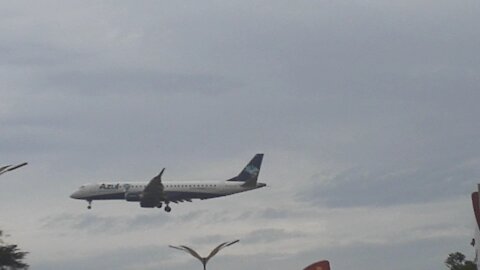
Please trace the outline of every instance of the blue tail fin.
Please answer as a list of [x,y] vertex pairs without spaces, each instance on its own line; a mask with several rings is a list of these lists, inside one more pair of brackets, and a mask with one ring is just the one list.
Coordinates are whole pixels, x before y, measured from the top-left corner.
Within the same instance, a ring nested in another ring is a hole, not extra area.
[[263,158],[263,154],[256,154],[252,159],[240,173],[239,175],[231,179],[227,180],[228,181],[232,181],[245,182],[245,185],[256,185],[261,166]]

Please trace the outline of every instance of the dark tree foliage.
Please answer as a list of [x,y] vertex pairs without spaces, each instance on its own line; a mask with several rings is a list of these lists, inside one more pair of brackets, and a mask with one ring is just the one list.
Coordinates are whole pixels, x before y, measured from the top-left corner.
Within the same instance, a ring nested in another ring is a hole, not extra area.
[[[11,270],[28,269],[29,265],[23,262],[22,261],[28,252],[23,252],[18,249],[17,245],[13,245],[2,243],[4,242],[0,239],[0,270]],[[0,230],[0,237],[2,237],[2,233]]]
[[477,270],[476,265],[473,261],[465,260],[465,255],[459,252],[454,252],[456,253],[451,253],[445,261],[446,266],[451,270]]

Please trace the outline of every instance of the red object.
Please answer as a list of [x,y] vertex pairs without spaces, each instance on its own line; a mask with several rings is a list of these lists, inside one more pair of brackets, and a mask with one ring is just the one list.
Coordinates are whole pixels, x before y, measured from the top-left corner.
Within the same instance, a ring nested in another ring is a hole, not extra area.
[[320,261],[312,264],[304,269],[305,270],[330,270],[330,266],[329,261],[325,260],[324,261]]
[[477,223],[478,228],[480,229],[480,212],[479,201],[478,192],[473,192],[471,196],[472,200],[473,208],[475,216]]

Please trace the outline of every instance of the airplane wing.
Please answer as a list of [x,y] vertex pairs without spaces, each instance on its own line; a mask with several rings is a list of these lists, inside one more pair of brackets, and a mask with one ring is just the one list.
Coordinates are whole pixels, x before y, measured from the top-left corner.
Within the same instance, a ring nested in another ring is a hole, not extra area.
[[179,194],[168,194],[166,197],[166,199],[170,202],[176,203],[176,204],[184,202],[192,202],[192,200],[191,196]]
[[167,193],[164,198],[170,202],[176,203],[185,202],[192,202],[193,199],[198,199],[203,200],[217,197],[222,196],[226,196],[224,195],[216,195],[206,194],[202,197],[193,197],[187,193]]
[[166,198],[164,198],[170,202],[176,203],[183,202],[192,202],[192,200],[197,199],[203,200],[222,196],[226,196],[225,195],[221,194],[216,195],[216,194],[209,193],[205,193],[201,196],[198,195],[200,194],[196,194],[196,196],[191,196],[193,195],[188,192],[167,192],[167,194],[165,194]]
[[164,187],[161,180],[162,175],[165,169],[165,167],[162,171],[149,182],[143,191],[142,198],[140,202],[141,206],[144,207],[156,207],[164,198]]

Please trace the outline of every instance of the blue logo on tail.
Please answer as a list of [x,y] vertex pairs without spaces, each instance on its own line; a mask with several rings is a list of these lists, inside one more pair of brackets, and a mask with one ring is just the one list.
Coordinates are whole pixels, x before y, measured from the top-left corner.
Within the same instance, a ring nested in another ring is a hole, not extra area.
[[258,176],[259,172],[259,168],[255,167],[257,166],[252,165],[248,165],[245,169],[246,172],[250,175],[255,177]]

